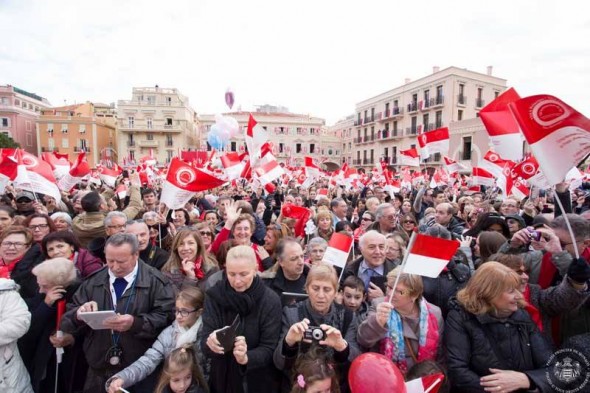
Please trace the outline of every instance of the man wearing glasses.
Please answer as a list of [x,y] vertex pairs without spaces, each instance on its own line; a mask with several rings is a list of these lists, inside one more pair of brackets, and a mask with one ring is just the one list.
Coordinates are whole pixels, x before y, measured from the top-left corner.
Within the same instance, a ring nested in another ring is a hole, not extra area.
[[371,225],[368,229],[375,230],[384,235],[386,235],[395,231],[397,227],[398,221],[398,215],[393,205],[389,203],[381,203],[377,208],[375,214],[376,222]]

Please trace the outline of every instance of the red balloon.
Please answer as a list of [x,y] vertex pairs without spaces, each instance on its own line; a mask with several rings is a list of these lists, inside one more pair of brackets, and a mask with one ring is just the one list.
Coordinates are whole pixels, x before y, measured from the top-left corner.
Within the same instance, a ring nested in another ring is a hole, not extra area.
[[349,370],[348,379],[350,387],[352,393],[389,393],[393,392],[400,393],[407,393],[403,375],[395,364],[384,355],[370,352],[362,354],[353,361]]

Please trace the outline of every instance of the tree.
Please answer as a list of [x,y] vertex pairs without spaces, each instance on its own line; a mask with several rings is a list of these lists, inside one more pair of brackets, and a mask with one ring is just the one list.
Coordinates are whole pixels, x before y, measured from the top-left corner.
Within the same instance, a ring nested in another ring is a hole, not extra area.
[[20,145],[13,140],[8,134],[1,132],[0,133],[0,148],[20,148]]

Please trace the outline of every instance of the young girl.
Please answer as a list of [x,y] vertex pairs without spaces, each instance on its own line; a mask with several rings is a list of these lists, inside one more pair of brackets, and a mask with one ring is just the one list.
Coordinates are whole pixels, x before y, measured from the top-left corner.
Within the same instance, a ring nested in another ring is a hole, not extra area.
[[[109,393],[118,392],[120,387],[127,388],[148,377],[166,357],[175,349],[195,344],[197,340],[197,334],[202,325],[201,316],[204,303],[204,293],[196,287],[186,287],[180,291],[176,299],[176,319],[173,324],[162,331],[153,345],[142,357],[123,370],[117,373],[107,381],[106,386]],[[206,368],[201,352],[196,355],[202,367]]]
[[312,349],[300,357],[295,366],[294,373],[294,381],[291,393],[340,393],[340,388],[338,382],[338,378],[332,364],[327,361],[325,357],[321,355],[318,351]]
[[189,347],[182,347],[172,351],[165,361],[163,371],[154,393],[208,393],[207,386],[201,372],[193,350]]

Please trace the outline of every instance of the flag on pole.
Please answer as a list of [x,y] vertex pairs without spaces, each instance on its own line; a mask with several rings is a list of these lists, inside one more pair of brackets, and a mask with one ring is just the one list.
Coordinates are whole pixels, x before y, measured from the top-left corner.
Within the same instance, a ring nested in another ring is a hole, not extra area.
[[543,158],[539,162],[541,169],[551,186],[563,181],[567,173],[590,153],[590,120],[558,98],[548,95],[538,95],[524,98],[508,105],[509,106],[534,154],[537,158]]
[[229,181],[239,179],[246,164],[242,162],[237,152],[230,152],[220,157],[220,160],[227,176]]
[[460,171],[464,171],[467,170],[467,167],[453,160],[446,156],[443,156],[444,162],[445,165],[449,174],[452,174]]
[[61,202],[61,194],[58,188],[50,165],[37,157],[20,149],[16,149],[17,175],[13,182],[16,187],[35,193],[41,193],[53,197],[57,202]]
[[420,149],[420,157],[423,159],[427,159],[433,154],[438,152],[443,155],[448,155],[449,149],[449,131],[448,127],[443,127],[438,129],[420,134],[417,138]]
[[274,160],[263,165],[255,168],[254,172],[257,176],[261,184],[264,186],[276,179],[282,176],[285,172],[276,160]]
[[315,165],[312,157],[306,156],[305,158],[304,156],[305,162],[305,170],[307,177],[313,179],[311,180],[316,179],[320,177],[320,168]]
[[295,219],[296,221],[294,228],[294,232],[296,237],[305,236],[305,226],[311,214],[310,210],[304,207],[297,206],[293,204],[283,204],[281,210],[281,214],[285,217]]
[[520,99],[520,97],[514,88],[510,88],[497,97],[497,98],[480,110],[479,114],[496,152],[506,159],[515,161],[522,159],[523,155],[522,142],[522,135],[520,132],[520,128],[508,106],[511,103]]
[[428,375],[423,377],[414,379],[409,381],[405,383],[407,393],[437,393],[444,380],[444,376],[441,372],[436,374]]
[[484,169],[475,166],[472,170],[472,185],[476,185],[493,186],[495,181],[494,175]]
[[250,113],[245,140],[248,150],[251,163],[252,166],[255,166],[257,161],[261,158],[262,154],[262,146],[269,140],[267,131],[262,128],[256,121]]
[[68,173],[67,173],[58,180],[57,184],[59,189],[67,192],[71,190],[74,186],[82,180],[82,178],[90,173],[90,168],[88,163],[86,159],[86,152],[80,152],[74,164]]
[[510,169],[514,166],[514,162],[510,160],[503,159],[499,154],[492,151],[488,151],[484,156],[480,163],[479,162],[479,167],[484,169],[492,174],[497,177],[503,176],[503,171],[507,165]]
[[459,246],[459,242],[420,234],[416,234],[415,242],[412,246],[403,269],[404,273],[414,274],[434,278],[436,278],[445,267],[454,255]]
[[323,257],[322,262],[328,263],[332,265],[341,269],[344,269],[353,243],[353,237],[345,234],[339,233],[333,233],[331,237],[326,250]]
[[534,186],[545,189],[551,187],[547,179],[542,171],[536,158],[531,155],[522,161],[512,167],[511,172],[511,176],[514,178],[521,178],[529,183]]
[[400,161],[401,165],[414,166],[418,167],[420,164],[420,159],[419,154],[416,148],[412,148],[410,149],[404,150],[400,150]]

